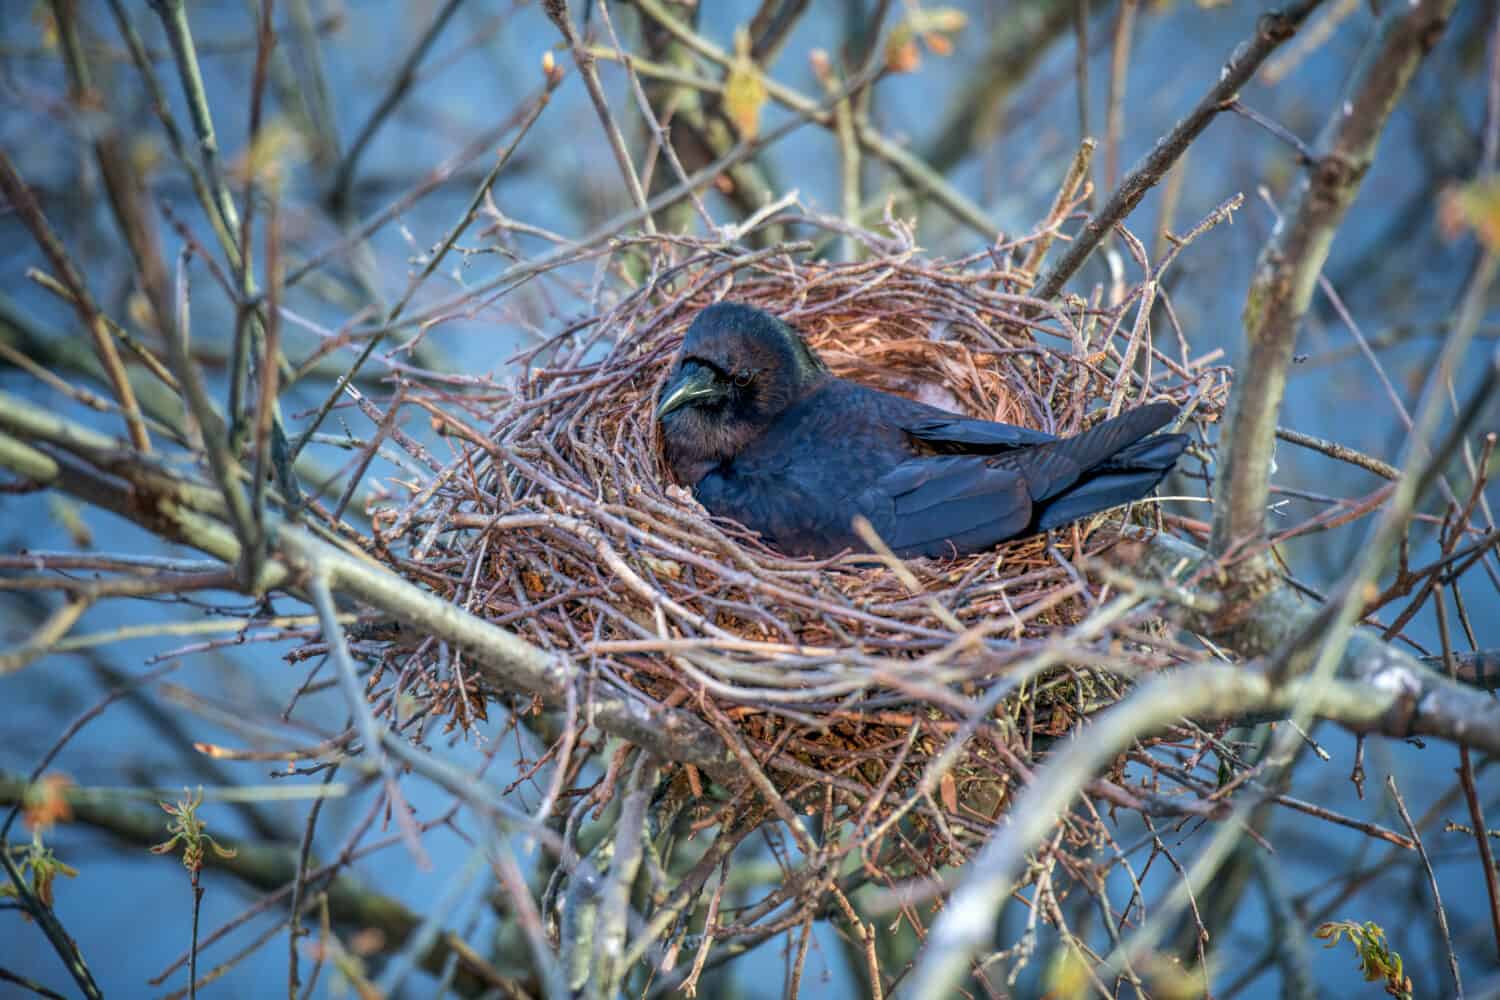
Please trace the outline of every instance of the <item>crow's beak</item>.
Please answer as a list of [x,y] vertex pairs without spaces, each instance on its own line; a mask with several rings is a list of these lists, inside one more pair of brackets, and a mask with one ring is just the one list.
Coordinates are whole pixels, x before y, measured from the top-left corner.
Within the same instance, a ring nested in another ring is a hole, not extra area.
[[670,378],[662,389],[656,413],[659,419],[673,411],[705,399],[721,397],[725,391],[712,368],[690,362]]

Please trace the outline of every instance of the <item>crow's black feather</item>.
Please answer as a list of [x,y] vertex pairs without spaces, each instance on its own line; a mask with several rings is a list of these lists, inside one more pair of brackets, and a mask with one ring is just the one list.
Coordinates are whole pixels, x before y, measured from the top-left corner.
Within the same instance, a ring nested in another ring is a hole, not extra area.
[[665,456],[673,472],[711,513],[736,520],[788,554],[826,555],[867,548],[852,525],[857,514],[866,517],[885,543],[902,556],[937,556],[981,551],[1007,539],[1055,527],[1150,494],[1188,444],[1185,435],[1157,433],[1175,418],[1176,406],[1161,402],[1136,408],[1069,438],[961,416],[832,376],[791,327],[745,304],[721,303],[704,309],[694,320],[658,402]]

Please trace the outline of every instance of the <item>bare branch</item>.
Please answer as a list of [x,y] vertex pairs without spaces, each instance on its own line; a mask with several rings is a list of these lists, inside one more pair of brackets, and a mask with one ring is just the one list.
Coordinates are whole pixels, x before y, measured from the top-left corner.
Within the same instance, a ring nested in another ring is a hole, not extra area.
[[1425,871],[1433,899],[1433,904],[1438,927],[1446,948],[1449,967],[1454,983],[1456,995],[1461,998],[1464,994],[1462,980],[1445,909],[1443,905],[1434,870],[1418,828],[1412,819],[1392,775],[1387,775],[1386,786],[1394,801],[1403,822],[1416,845],[1421,862]]
[[1276,48],[1292,36],[1322,0],[1301,0],[1284,10],[1268,12],[1260,18],[1254,39],[1236,51],[1225,66],[1217,83],[1199,102],[1191,113],[1176,125],[1124,179],[1099,212],[1094,215],[1055,264],[1039,281],[1034,294],[1046,300],[1055,297],[1109,232],[1130,213],[1150,189],[1162,179],[1195,138],[1199,136]]
[[[1402,703],[1408,692],[1373,685],[1368,678],[1322,683],[1309,679],[1276,686],[1265,673],[1238,666],[1202,665],[1171,672],[1148,682],[1073,739],[1038,773],[1009,811],[1010,820],[968,865],[961,885],[954,891],[931,929],[903,995],[917,997],[952,995],[973,957],[990,941],[998,912],[1025,867],[1027,854],[1054,830],[1078,792],[1109,761],[1143,735],[1186,717],[1204,719],[1239,710],[1289,711],[1294,705],[1310,706],[1316,716],[1333,719],[1356,730],[1408,735]],[[1500,705],[1489,702],[1477,717],[1465,720],[1465,734],[1489,753],[1500,752]],[[880,909],[912,901],[912,894],[893,894]]]
[[[365,558],[348,553],[268,513],[268,529],[274,547],[285,554],[285,559],[268,559],[256,584],[257,592],[290,585],[303,567],[328,573],[329,587],[355,595],[404,623],[446,639],[473,657],[488,682],[501,689],[536,695],[561,706],[567,684],[574,682],[573,667],[566,658],[542,651],[514,635],[420,589]],[[200,512],[202,506],[216,507],[213,491],[175,480],[138,462],[119,462],[112,474],[54,460],[52,484],[67,493],[142,524],[166,538],[189,545],[234,566],[241,557],[241,543],[232,531]],[[739,775],[726,749],[708,726],[693,716],[618,694],[597,696],[590,707],[596,724],[664,758],[692,764],[731,782]],[[70,448],[79,459],[96,454],[112,440],[53,416],[40,422],[24,402],[0,393],[0,428],[17,435],[46,430],[54,444]],[[46,472],[48,467],[31,457],[12,456],[0,448],[0,467]]]
[[1296,337],[1336,231],[1369,168],[1386,121],[1426,53],[1434,46],[1453,8],[1455,0],[1426,0],[1417,4],[1392,6],[1367,48],[1339,106],[1334,110],[1315,146],[1316,165],[1259,258],[1245,308],[1246,351],[1239,365],[1221,444],[1213,529],[1213,550],[1219,554],[1263,535],[1276,425]]
[[49,225],[34,197],[8,156],[0,149],[0,193],[4,194],[12,209],[26,226],[69,292],[80,320],[92,340],[96,353],[122,410],[133,445],[143,453],[150,453],[151,444],[133,389],[113,340],[104,323],[101,313],[59,239]]
[[361,128],[335,171],[329,195],[330,203],[337,209],[342,209],[347,201],[359,159],[379,128],[405,97],[416,80],[416,71],[446,24],[461,4],[463,0],[445,0],[421,34],[415,40],[406,57],[379,103]]
[[[334,919],[354,927],[378,927],[385,933],[388,944],[395,948],[406,942],[422,920],[398,900],[373,891],[352,876],[321,867],[316,874]],[[252,887],[289,896],[298,871],[298,850],[293,847],[216,835],[221,844],[235,852],[230,857],[208,850],[204,856],[206,866],[231,875]],[[58,791],[70,805],[72,822],[101,830],[126,843],[146,848],[162,841],[164,828],[160,812],[150,813],[93,795],[87,790],[69,786]],[[455,934],[444,933],[423,950],[420,960],[423,967],[436,973],[455,952],[463,954],[465,971],[482,976],[491,985],[500,985],[492,968],[474,962],[480,957],[465,947]],[[0,772],[0,806],[21,803],[27,783],[17,776]]]
[[614,120],[601,86],[594,58],[583,44],[569,12],[567,0],[543,0],[543,8],[570,47],[577,67],[586,87],[634,205],[642,215],[642,226],[649,234],[656,231],[652,216],[647,207],[645,193],[623,137]]

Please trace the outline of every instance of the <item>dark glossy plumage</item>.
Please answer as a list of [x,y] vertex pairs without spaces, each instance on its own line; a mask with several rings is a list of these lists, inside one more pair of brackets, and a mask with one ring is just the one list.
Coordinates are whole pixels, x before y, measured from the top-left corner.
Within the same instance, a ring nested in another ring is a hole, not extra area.
[[1004,540],[1048,529],[1148,495],[1170,470],[1188,442],[1182,434],[1157,434],[1178,412],[1169,402],[1144,405],[1064,440],[1035,430],[964,417],[832,376],[794,330],[759,309],[722,302],[702,310],[692,323],[658,403],[665,457],[674,474],[711,513],[738,521],[787,554],[830,555],[845,549],[868,550],[852,526],[855,515],[862,513],[892,550],[903,556],[940,556],[981,551]]

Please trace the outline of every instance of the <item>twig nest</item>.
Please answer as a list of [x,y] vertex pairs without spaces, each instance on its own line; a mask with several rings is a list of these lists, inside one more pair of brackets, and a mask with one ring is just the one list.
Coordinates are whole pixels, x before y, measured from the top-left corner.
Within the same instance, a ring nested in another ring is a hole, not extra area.
[[[415,490],[406,508],[377,517],[383,539],[407,574],[545,648],[563,650],[589,669],[595,684],[627,686],[690,709],[707,697],[739,719],[792,720],[806,733],[827,735],[834,728],[881,726],[881,741],[918,718],[962,716],[974,693],[1043,650],[1098,603],[1102,584],[1090,582],[1087,561],[1115,542],[1123,519],[1153,520],[1154,504],[1144,503],[965,558],[884,565],[866,556],[820,561],[784,557],[731,522],[713,519],[669,476],[659,452],[653,400],[698,309],[724,298],[755,304],[797,327],[836,373],[971,415],[1070,434],[1098,418],[1112,401],[1123,407],[1166,396],[1211,412],[1222,393],[1222,372],[1167,361],[1144,344],[1130,345],[1129,297],[1112,312],[1066,311],[1024,297],[1025,281],[1000,253],[945,263],[920,262],[910,248],[851,264],[804,263],[775,250],[737,256],[662,239],[650,275],[636,290],[524,356],[529,373],[492,408],[465,416],[443,400],[427,400],[428,409],[446,415],[462,444],[457,460]],[[1087,687],[1072,670],[1065,695],[1027,723],[1057,732],[1110,693]],[[1114,635],[1081,637],[1052,667],[1087,662],[1089,649],[1108,649]],[[1127,616],[1122,628],[1144,627]]]

